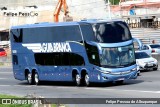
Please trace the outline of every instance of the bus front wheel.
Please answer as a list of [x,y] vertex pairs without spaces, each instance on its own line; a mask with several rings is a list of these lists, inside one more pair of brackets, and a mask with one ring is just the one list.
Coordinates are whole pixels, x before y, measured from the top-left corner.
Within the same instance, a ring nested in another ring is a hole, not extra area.
[[34,83],[35,85],[39,85],[40,82],[38,73],[34,73],[33,76]]
[[85,86],[89,86],[90,85],[89,78],[88,74],[85,74],[84,81]]

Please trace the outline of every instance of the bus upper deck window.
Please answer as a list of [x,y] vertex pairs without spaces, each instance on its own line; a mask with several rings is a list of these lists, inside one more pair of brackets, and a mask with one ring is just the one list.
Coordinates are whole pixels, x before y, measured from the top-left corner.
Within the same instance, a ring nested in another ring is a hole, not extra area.
[[21,29],[12,29],[11,32],[12,37],[14,42],[22,42],[22,40],[23,30]]

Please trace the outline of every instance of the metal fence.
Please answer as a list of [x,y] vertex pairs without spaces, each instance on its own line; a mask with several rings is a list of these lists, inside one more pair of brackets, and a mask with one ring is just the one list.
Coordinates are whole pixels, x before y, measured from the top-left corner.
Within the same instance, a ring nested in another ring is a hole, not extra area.
[[132,28],[152,28],[157,29],[155,28],[160,28],[160,21],[155,21],[153,22],[146,22],[146,24],[138,22],[136,23],[128,22],[130,23],[127,22],[129,27]]
[[153,40],[156,41],[154,42],[160,44],[160,29],[159,28],[157,29],[143,28],[136,28],[138,29],[134,28],[136,29],[130,29],[131,31],[132,36],[135,38],[137,38],[141,40],[143,44],[151,44]]

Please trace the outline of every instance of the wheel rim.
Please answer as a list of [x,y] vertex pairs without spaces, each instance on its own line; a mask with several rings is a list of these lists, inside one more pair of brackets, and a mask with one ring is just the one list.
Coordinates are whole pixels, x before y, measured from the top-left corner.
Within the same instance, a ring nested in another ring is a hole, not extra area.
[[30,73],[28,73],[27,76],[27,80],[30,85],[32,82],[32,77]]
[[76,84],[79,85],[80,85],[80,78],[79,74],[76,74]]
[[89,77],[87,73],[85,76],[85,83],[88,87],[89,83]]
[[35,84],[38,84],[39,80],[38,74],[36,72],[34,77],[35,81]]

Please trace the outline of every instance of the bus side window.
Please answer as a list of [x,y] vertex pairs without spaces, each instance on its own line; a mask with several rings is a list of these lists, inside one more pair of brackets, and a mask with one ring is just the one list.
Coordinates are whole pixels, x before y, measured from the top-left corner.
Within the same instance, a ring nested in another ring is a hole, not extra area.
[[23,38],[22,35],[23,37],[23,29],[12,29],[11,32],[12,38],[14,42],[21,43]]
[[61,60],[62,66],[69,66],[70,65],[69,56],[70,53],[61,53],[61,58],[62,56]]
[[35,58],[35,61],[37,65],[48,66],[54,66],[52,65],[57,66],[83,66],[85,63],[83,57],[77,54],[73,53],[36,53],[34,54]]
[[75,54],[75,62],[77,66],[84,65],[84,61],[83,57],[79,56],[81,55]]
[[63,65],[62,64],[61,57],[61,53],[57,53],[53,54],[54,56],[54,65],[59,66]]
[[14,65],[18,65],[18,59],[17,55],[13,55],[13,63]]
[[81,66],[85,65],[85,63],[83,57],[77,54],[73,53],[71,53],[70,56],[69,60],[70,58],[70,65],[73,66]]
[[99,67],[100,63],[99,57],[98,48],[96,46],[88,45],[90,44],[85,44],[86,46],[87,55],[90,63],[96,65],[98,65]]

